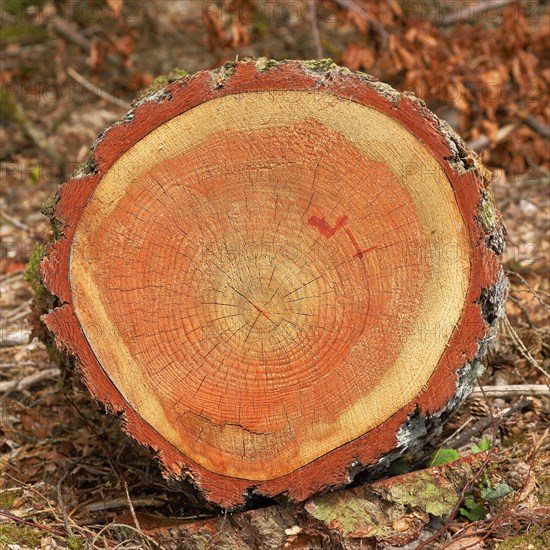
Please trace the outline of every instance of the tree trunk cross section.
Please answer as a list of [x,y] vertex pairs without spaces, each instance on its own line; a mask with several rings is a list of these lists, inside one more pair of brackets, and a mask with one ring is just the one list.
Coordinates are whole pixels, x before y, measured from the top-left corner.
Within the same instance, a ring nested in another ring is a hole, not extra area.
[[156,449],[168,475],[190,477],[209,499],[224,506],[241,505],[249,494],[280,495],[301,500],[320,490],[348,482],[354,472],[402,452],[418,439],[418,423],[429,426],[443,420],[468,392],[476,365],[498,318],[505,286],[497,255],[502,251],[503,231],[487,187],[488,174],[456,135],[412,96],[396,92],[369,77],[320,62],[257,63],[227,64],[222,70],[181,78],[139,103],[122,121],[106,131],[95,144],[89,168],[61,187],[53,216],[62,228],[62,236],[51,245],[41,265],[43,280],[61,304],[44,317],[59,346],[76,357],[85,381],[95,398],[124,415],[124,429],[139,441]]

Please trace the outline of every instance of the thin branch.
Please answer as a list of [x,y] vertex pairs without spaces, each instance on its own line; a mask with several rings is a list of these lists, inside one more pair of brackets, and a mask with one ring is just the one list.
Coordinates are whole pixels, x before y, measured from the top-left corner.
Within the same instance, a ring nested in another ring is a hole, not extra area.
[[526,384],[521,384],[517,385],[487,386],[474,388],[470,396],[475,396],[482,395],[483,393],[489,397],[500,397],[523,396],[550,396],[550,388],[548,385],[540,384],[536,385]]
[[477,152],[478,152],[490,145],[495,145],[503,141],[508,138],[511,133],[521,126],[521,123],[517,122],[506,125],[498,130],[493,139],[484,134],[480,135],[477,139],[469,141],[468,146]]
[[65,528],[70,537],[74,536],[67,512],[65,503],[63,497],[62,490],[62,486],[64,482],[68,476],[73,470],[77,463],[73,463],[68,466],[65,471],[60,477],[57,483],[56,489],[57,487],[58,506],[61,511]]
[[4,209],[0,209],[0,216],[7,220],[9,222],[14,226],[18,228],[26,231],[30,231],[31,229],[28,225],[13,217],[7,214]]
[[131,500],[127,483],[124,479],[123,482],[127,500],[132,518],[134,522],[136,528],[141,535],[143,535],[143,532],[139,523],[133,504]]
[[[51,28],[55,34],[62,38],[71,42],[79,46],[84,51],[87,53],[91,53],[92,43],[87,37],[83,35],[75,24],[65,19],[61,16],[54,12],[55,17],[49,16],[45,22],[47,27]],[[118,69],[119,72],[127,73],[128,69],[122,64],[120,55],[111,53],[106,56],[106,60]]]
[[17,516],[3,510],[0,510],[0,516],[2,516],[12,520],[16,522],[24,524],[31,527],[47,531],[59,536],[64,537],[67,535],[60,531],[44,525],[39,524],[29,521],[23,519]]
[[[86,511],[87,512],[101,512],[109,510],[123,508],[129,504],[127,498],[121,497],[105,500],[93,501],[86,504],[79,505],[78,508]],[[158,507],[163,506],[166,502],[150,497],[143,497],[141,498],[134,498],[132,502],[133,507],[137,506]]]
[[528,290],[535,298],[545,309],[550,310],[550,305],[546,304],[540,297],[538,291],[532,288],[528,281],[519,273],[515,271],[511,270],[507,270],[507,275],[512,275],[518,277],[522,283],[526,286]]
[[0,347],[10,348],[14,348],[23,345],[29,344],[31,333],[31,329],[21,329],[8,332],[6,329],[3,329],[4,334],[0,334]]
[[508,296],[508,300],[509,300],[517,306],[523,316],[526,320],[529,326],[529,327],[533,327],[533,324],[530,318],[529,314],[526,309],[521,303],[518,299],[511,295],[511,291]]
[[28,388],[43,381],[59,377],[61,373],[60,369],[56,368],[49,368],[51,369],[46,369],[19,379],[14,381],[0,382],[0,394],[11,392],[18,390],[20,391]]
[[76,70],[69,66],[66,70],[68,75],[85,88],[100,98],[105,100],[119,107],[130,109],[131,105],[127,102],[108,93],[95,84],[91,82],[77,72]]
[[21,269],[16,269],[5,274],[1,276],[0,277],[0,284],[4,284],[8,282],[12,282],[11,279],[16,279],[14,280],[20,279],[23,275],[25,268],[19,268]]
[[[149,543],[158,548],[160,548],[160,544],[156,540],[139,530],[135,527],[130,525],[113,522],[105,526],[108,528],[118,528],[127,529],[131,530],[135,532],[141,537],[144,542]],[[123,544],[128,541],[124,541],[120,544]],[[117,545],[116,548],[121,545]]]

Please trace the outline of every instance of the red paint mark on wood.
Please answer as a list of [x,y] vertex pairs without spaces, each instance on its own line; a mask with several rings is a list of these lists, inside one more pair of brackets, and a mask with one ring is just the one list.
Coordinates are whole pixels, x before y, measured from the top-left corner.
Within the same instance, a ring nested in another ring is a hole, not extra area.
[[357,239],[354,234],[349,227],[345,227],[346,234],[347,234],[351,241],[357,253],[353,256],[356,257],[361,257],[363,253],[371,249],[364,250],[362,251],[359,243]]
[[336,232],[346,224],[348,218],[347,216],[343,216],[337,219],[335,226],[333,227],[323,218],[319,218],[315,216],[311,216],[308,220],[308,224],[313,227],[314,227],[327,239],[331,238]]

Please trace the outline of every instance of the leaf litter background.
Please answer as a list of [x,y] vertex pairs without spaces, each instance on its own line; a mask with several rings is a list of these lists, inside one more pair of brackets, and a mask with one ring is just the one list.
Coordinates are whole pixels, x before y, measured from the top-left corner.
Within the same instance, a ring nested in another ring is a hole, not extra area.
[[[104,414],[69,371],[61,373],[36,336],[36,315],[32,314],[33,293],[24,271],[35,244],[49,240],[51,231],[41,208],[57,187],[87,157],[90,145],[100,131],[120,118],[143,89],[155,84],[155,77],[177,67],[190,72],[212,68],[237,57],[305,58],[330,57],[339,64],[368,72],[402,90],[412,90],[479,152],[493,173],[493,192],[508,227],[509,243],[503,260],[512,286],[500,337],[486,361],[481,385],[547,384],[550,365],[549,289],[549,134],[550,36],[548,3],[535,1],[462,2],[243,0],[207,2],[184,0],[133,2],[129,0],[5,0],[1,2],[1,117],[0,281],[2,317],[0,340],[0,548],[146,548],[155,544],[122,523],[132,504],[135,512],[193,519],[218,516],[223,512],[201,503],[189,486],[166,483],[152,455],[121,432],[116,419]],[[471,397],[420,456],[408,457],[395,470],[430,466],[432,452],[453,447],[464,457],[486,436],[492,443],[493,451],[484,479],[485,494],[478,483],[469,498],[485,509],[476,516],[461,514],[447,525],[431,548],[549,548],[548,517],[550,510],[550,449],[545,435],[550,419],[549,396]],[[287,548],[334,547],[344,543],[329,539],[290,536]],[[487,490],[507,483],[515,492],[496,500],[486,498]],[[385,542],[365,539],[363,548],[390,548]]]

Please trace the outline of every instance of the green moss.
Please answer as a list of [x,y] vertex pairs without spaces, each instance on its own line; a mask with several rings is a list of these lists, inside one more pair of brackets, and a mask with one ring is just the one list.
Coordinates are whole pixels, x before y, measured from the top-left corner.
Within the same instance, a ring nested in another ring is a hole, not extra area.
[[324,59],[316,60],[307,60],[302,62],[303,66],[308,69],[319,72],[325,72],[333,68],[337,67],[329,57]]
[[56,194],[47,199],[42,208],[42,213],[50,219],[50,223],[54,240],[58,240],[64,235],[62,230],[63,224],[61,220],[55,216],[55,208],[59,200],[59,196]]
[[177,80],[185,77],[190,74],[185,70],[177,67],[172,69],[168,74],[157,76],[154,80],[151,86],[140,92],[137,96],[136,103],[153,94],[163,89]]
[[497,221],[497,216],[496,209],[493,197],[490,192],[484,191],[483,194],[482,199],[478,208],[478,217],[481,222],[486,229],[491,230],[495,225]]
[[39,267],[41,259],[44,257],[46,250],[46,245],[42,243],[36,243],[32,251],[24,276],[25,280],[30,284],[35,294],[39,292],[42,284]]
[[55,207],[59,199],[57,195],[58,194],[56,194],[49,197],[44,204],[42,208],[42,213],[48,217],[52,217],[54,214]]
[[305,505],[308,513],[325,524],[336,526],[345,534],[368,531],[369,536],[384,537],[393,533],[391,522],[414,510],[421,510],[436,517],[448,516],[458,501],[458,497],[452,484],[445,480],[438,481],[434,474],[429,471],[423,471],[402,479],[399,483],[392,484],[385,488],[373,491],[338,493],[317,498]]
[[34,247],[24,275],[25,280],[30,284],[35,296],[35,308],[41,312],[46,312],[51,310],[55,305],[56,299],[45,287],[42,281],[40,270],[40,263],[46,252],[46,245],[37,243]]
[[220,70],[220,75],[222,79],[226,79],[234,75],[236,70],[237,63],[235,62],[229,61],[225,63],[224,64]]
[[0,526],[0,548],[7,548],[8,545],[15,544],[32,548],[36,547],[40,547],[40,540],[43,533],[38,530],[25,525],[21,525],[13,523],[2,523]]
[[373,502],[361,497],[357,497],[352,494],[347,498],[342,498],[340,495],[335,498],[328,497],[316,499],[314,506],[310,507],[308,511],[312,516],[328,525],[333,525],[337,523],[345,534],[361,531],[369,530],[369,536],[383,536],[389,533],[389,528],[383,524],[384,518],[380,516],[380,508]]
[[263,72],[275,67],[285,62],[283,61],[278,61],[264,57],[259,57],[255,62],[255,67],[258,72]]
[[31,318],[33,326],[33,333],[45,344],[48,354],[55,363],[61,367],[65,367],[64,374],[72,372],[73,363],[70,357],[57,348],[53,334],[40,319],[42,315],[51,311],[62,304],[57,297],[50,293],[43,283],[40,271],[40,264],[46,253],[47,249],[47,244],[35,244],[24,275],[25,280],[30,284],[34,292],[34,299],[33,314]]
[[550,546],[550,530],[535,527],[525,534],[508,538],[495,546],[495,550],[547,550]]
[[405,506],[417,507],[434,516],[441,517],[450,514],[458,499],[457,495],[446,485],[437,486],[428,472],[413,477],[409,483],[396,484],[390,488],[389,492],[393,501]]
[[152,87],[155,89],[151,91],[155,91],[163,88],[177,80],[184,77],[188,75],[189,73],[183,69],[177,68],[177,67],[172,69],[167,75],[161,75],[155,78]]
[[84,542],[80,539],[76,537],[72,536],[69,536],[67,540],[67,545],[69,549],[70,550],[84,550],[85,546]]
[[22,495],[22,489],[16,489],[14,490],[0,490],[0,509],[11,510],[14,506],[15,499]]

